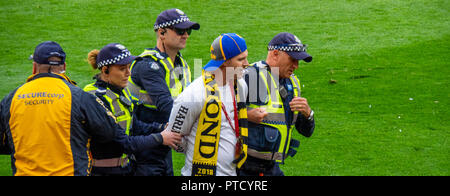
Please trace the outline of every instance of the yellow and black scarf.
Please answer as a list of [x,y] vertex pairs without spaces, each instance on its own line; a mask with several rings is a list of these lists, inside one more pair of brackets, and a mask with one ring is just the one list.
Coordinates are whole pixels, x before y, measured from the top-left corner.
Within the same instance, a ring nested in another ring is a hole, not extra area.
[[[196,136],[194,150],[192,170],[192,176],[215,176],[216,172],[218,151],[218,144],[220,139],[221,121],[221,107],[222,103],[220,99],[220,93],[214,77],[211,73],[203,71],[202,75],[206,91],[206,99],[199,120]],[[248,131],[247,112],[245,102],[245,98],[238,87],[240,85],[235,85],[236,98],[238,101],[237,105],[239,126],[239,152],[236,156],[236,158],[233,162],[239,169],[243,164],[247,157],[247,145]]]

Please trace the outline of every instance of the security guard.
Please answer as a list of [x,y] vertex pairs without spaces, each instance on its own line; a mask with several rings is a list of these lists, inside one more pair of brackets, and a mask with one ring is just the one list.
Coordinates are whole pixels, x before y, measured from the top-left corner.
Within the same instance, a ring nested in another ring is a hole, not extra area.
[[306,137],[310,137],[314,130],[315,124],[313,116],[313,112],[309,106],[306,99],[301,97],[300,83],[294,72],[298,67],[298,61],[302,60],[309,63],[313,58],[306,52],[306,47],[295,35],[288,33],[280,33],[271,40],[268,47],[269,52],[266,61],[260,61],[255,63],[248,67],[245,77],[249,90],[249,94],[247,102],[249,126],[248,149],[248,158],[244,166],[239,172],[240,176],[257,175],[282,176],[284,174],[279,167],[280,163],[284,164],[284,160],[289,156],[293,156],[298,152],[294,149],[299,146],[299,141],[292,138],[292,133],[295,127],[299,133]]
[[[152,143],[155,146],[165,143],[174,139],[171,137],[181,137],[169,132],[158,133],[164,128],[164,124],[157,123],[155,122],[151,124],[143,123],[133,118],[133,109],[134,105],[131,100],[131,94],[126,87],[128,78],[130,74],[129,68],[132,62],[135,58],[123,45],[116,43],[112,43],[107,45],[100,50],[92,50],[88,55],[88,60],[93,68],[101,70],[101,72],[95,76],[96,82],[87,85],[84,90],[92,94],[96,95],[113,114],[121,128],[125,130],[127,135],[131,132],[135,135],[148,135],[154,131]],[[132,167],[128,160],[128,156],[122,155],[123,151],[119,143],[115,142],[103,143],[92,140],[90,150],[94,159],[93,162],[92,175],[96,176],[113,175],[132,175]]]
[[66,65],[65,61],[66,55],[57,42],[47,41],[38,45],[32,57],[33,61],[33,74],[28,78],[27,82],[14,90],[1,101],[0,108],[0,134],[3,138],[0,146],[2,153],[7,153],[11,155],[11,159],[13,175],[37,175],[41,176],[56,175],[89,175],[91,167],[91,158],[88,152],[90,139],[106,143],[112,141],[118,142],[126,153],[147,149],[151,147],[151,136],[128,137],[115,121],[115,117],[103,105],[101,100],[77,87],[74,82],[65,75]]
[[[133,98],[137,103],[136,110],[136,118],[146,123],[156,122],[166,124],[173,106],[173,100],[191,83],[191,75],[188,64],[182,57],[179,51],[186,47],[186,42],[192,30],[197,30],[201,27],[198,23],[192,22],[180,9],[170,9],[164,11],[158,16],[154,25],[157,38],[156,48],[146,49],[135,62],[131,65],[131,75],[128,86],[132,94]],[[135,154],[137,165],[136,175],[173,175],[172,156],[171,158],[170,148],[161,145],[157,148],[139,154]]]

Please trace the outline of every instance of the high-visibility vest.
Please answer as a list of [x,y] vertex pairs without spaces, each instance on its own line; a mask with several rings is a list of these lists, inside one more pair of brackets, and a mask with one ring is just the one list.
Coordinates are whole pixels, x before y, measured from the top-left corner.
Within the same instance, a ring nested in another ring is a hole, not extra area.
[[[191,73],[188,65],[186,61],[182,57],[178,55],[181,60],[182,66],[175,68],[173,62],[169,57],[165,58],[161,55],[158,51],[154,50],[145,49],[143,53],[138,56],[143,57],[151,57],[155,62],[150,63],[148,66],[159,66],[155,68],[157,69],[160,67],[157,63],[161,64],[164,68],[166,73],[165,76],[166,85],[167,85],[170,91],[172,98],[175,100],[178,95],[191,83]],[[133,82],[131,76],[130,76],[128,80],[128,87],[131,92],[133,100],[139,104],[143,104],[145,107],[156,109],[157,107],[151,99],[147,91],[150,89],[144,89]],[[132,70],[135,64],[139,60],[137,60],[132,63],[130,70]],[[178,77],[182,74],[182,78]]]
[[131,99],[131,95],[130,91],[125,87],[122,91],[124,95],[122,97],[108,88],[104,89],[105,88],[99,88],[93,84],[96,83],[92,83],[85,86],[83,90],[92,94],[96,96],[101,94],[105,98],[109,105],[113,114],[116,118],[117,122],[122,129],[126,130],[126,134],[129,135],[129,132],[132,127],[132,113],[134,106]]
[[[281,138],[280,143],[278,148],[275,152],[256,152],[263,156],[270,154],[270,157],[278,162],[283,162],[287,155],[293,156],[296,151],[292,148],[298,147],[299,143],[295,139],[293,144],[291,144],[292,137],[291,137],[295,124],[297,117],[299,113],[297,111],[293,112],[292,122],[289,123],[291,127],[288,127],[283,102],[280,95],[278,86],[279,82],[275,80],[271,72],[266,69],[268,65],[258,62],[251,65],[246,69],[256,69],[254,66],[258,67],[259,71],[259,77],[265,83],[259,88],[266,88],[267,95],[260,95],[260,97],[266,97],[264,101],[265,105],[259,105],[251,104],[247,107],[252,108],[264,108],[268,114],[262,121],[260,124],[273,127],[278,129]],[[293,73],[290,78],[292,85],[293,85],[294,97],[300,96],[301,91],[300,87],[300,83],[297,77]],[[249,155],[254,151],[255,150],[250,150]],[[260,93],[265,91],[259,91]]]

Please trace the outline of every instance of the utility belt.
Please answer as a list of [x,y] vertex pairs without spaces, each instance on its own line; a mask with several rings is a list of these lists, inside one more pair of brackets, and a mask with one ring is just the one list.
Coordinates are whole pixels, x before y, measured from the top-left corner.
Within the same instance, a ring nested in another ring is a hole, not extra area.
[[248,155],[259,159],[266,160],[282,160],[283,158],[283,157],[282,153],[276,152],[258,152],[257,150],[251,149],[249,147],[248,151]]
[[264,125],[260,126],[253,127],[249,130],[248,151],[248,155],[254,158],[262,160],[271,161],[283,162],[286,157],[289,156],[293,157],[297,152],[295,148],[298,148],[300,143],[299,141],[292,138],[290,140],[289,145],[286,150],[280,149],[281,137],[279,130],[273,127]]
[[128,157],[117,157],[119,158],[101,159],[93,159],[93,166],[96,167],[126,167],[128,163]]
[[248,173],[252,173],[256,175],[260,174],[261,173],[266,173],[273,169],[274,165],[275,165],[275,161],[269,160],[265,160],[257,158],[254,157],[250,155],[250,149],[248,149],[248,154],[249,152],[247,159],[245,163],[242,167],[241,170],[247,171],[245,172]]
[[[273,168],[277,160],[278,161],[283,161],[284,157],[291,156],[291,157],[295,155],[296,154],[296,150],[292,148],[289,149],[287,155],[286,153],[283,157],[283,154],[279,152],[260,152],[254,149],[249,148],[247,149],[248,157],[245,163],[241,169],[247,172],[252,173],[256,175],[262,173],[266,173],[270,172]],[[296,139],[295,142],[291,141],[291,147],[297,145],[299,145],[299,143]]]

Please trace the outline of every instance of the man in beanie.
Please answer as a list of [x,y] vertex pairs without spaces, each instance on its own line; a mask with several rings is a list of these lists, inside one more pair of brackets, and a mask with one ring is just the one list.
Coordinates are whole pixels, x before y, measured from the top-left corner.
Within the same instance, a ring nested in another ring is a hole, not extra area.
[[64,73],[66,69],[66,54],[57,42],[47,41],[38,45],[32,57],[33,61],[33,74],[28,78],[26,83],[15,89],[1,101],[0,108],[0,152],[11,155],[12,171],[15,176],[48,176],[52,175],[61,176],[84,176],[89,175],[91,168],[91,158],[88,152],[91,139],[104,143],[113,141],[118,142],[127,154],[152,148],[153,136],[128,137],[116,122],[115,116],[106,108],[101,100],[77,87]]
[[234,33],[225,33],[216,38],[211,46],[211,60],[203,68],[204,70],[201,77],[197,78],[190,86],[183,91],[175,101],[171,114],[169,124],[167,128],[175,132],[181,133],[184,137],[184,141],[176,150],[186,153],[185,164],[180,173],[184,176],[236,176],[236,168],[240,168],[245,161],[247,156],[247,147],[246,143],[247,137],[247,114],[245,102],[247,89],[244,81],[242,77],[242,72],[248,64],[247,58],[248,54],[245,40],[240,36]]
[[294,35],[290,33],[279,33],[269,42],[268,49],[268,54],[266,60],[257,62],[248,67],[245,75],[245,79],[249,89],[249,95],[247,101],[249,128],[248,147],[248,158],[245,164],[238,172],[240,176],[282,176],[284,174],[279,167],[279,163],[284,164],[284,160],[289,156],[293,156],[298,152],[294,149],[299,146],[299,141],[292,138],[292,133],[295,127],[299,133],[307,137],[311,136],[314,130],[315,124],[312,111],[306,99],[301,97],[300,82],[294,72],[298,67],[299,61],[311,62],[312,58],[306,51],[306,46]]
[[[128,86],[130,90],[134,100],[137,104],[135,109],[137,119],[147,123],[157,122],[163,124],[167,123],[173,104],[173,100],[191,83],[191,74],[187,62],[183,58],[180,51],[186,47],[186,43],[192,31],[200,28],[199,24],[191,21],[187,15],[182,11],[178,9],[169,9],[160,13],[156,20],[153,28],[156,34],[156,47],[145,49],[143,53],[133,63],[131,67],[131,75]],[[160,145],[159,147],[139,154],[135,154],[137,164],[136,175],[169,176],[173,175],[173,169],[170,148],[166,146]]]

